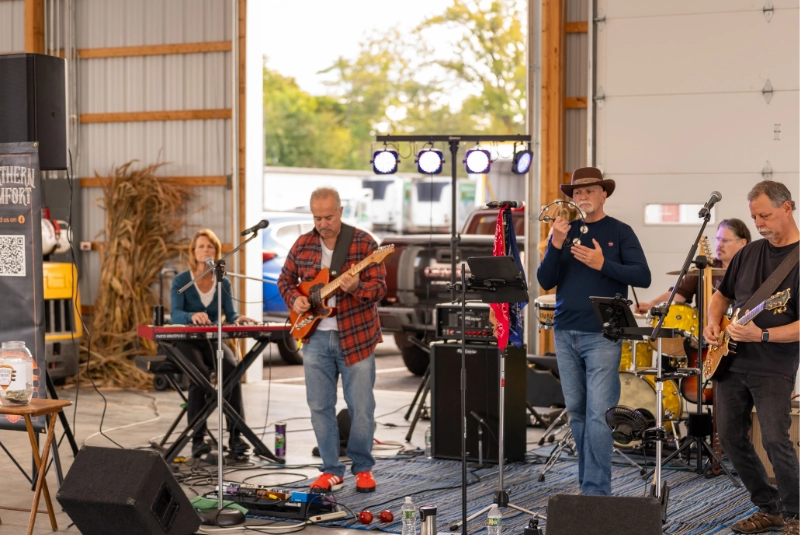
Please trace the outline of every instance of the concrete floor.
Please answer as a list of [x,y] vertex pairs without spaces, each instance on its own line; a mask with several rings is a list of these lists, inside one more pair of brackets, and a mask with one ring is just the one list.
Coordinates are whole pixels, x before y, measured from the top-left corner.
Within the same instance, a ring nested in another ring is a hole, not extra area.
[[[278,487],[308,479],[310,483],[319,473],[315,467],[320,461],[310,454],[316,443],[311,427],[301,366],[285,366],[273,348],[274,357],[265,359],[265,382],[243,385],[246,419],[250,427],[259,435],[263,433],[263,442],[272,449],[274,442],[274,422],[287,421],[287,470],[267,470],[267,463],[255,456],[251,457],[252,467],[238,470],[230,475],[230,480],[239,482],[249,477],[248,482]],[[90,386],[82,386],[79,393],[76,416],[74,406],[65,410],[79,446],[117,447],[106,436],[125,448],[142,448],[160,438],[180,411],[181,398],[174,391],[101,390],[102,396]],[[409,424],[403,417],[421,380],[406,370],[394,344],[386,341],[376,352],[378,372],[375,393],[377,404],[375,438],[382,443],[373,450],[376,457],[394,455],[402,449],[424,448],[424,434],[430,422],[422,420],[416,427],[410,442],[404,442]],[[0,451],[0,469],[4,475],[0,504],[6,507],[30,508],[32,496],[29,485],[7,455]],[[2,431],[0,441],[29,473],[31,458],[27,436],[25,432]],[[26,532],[29,513],[0,510],[0,535],[15,535]],[[68,517],[54,500],[59,533],[79,533]],[[206,482],[201,480],[186,491],[189,497],[212,490],[217,478],[213,477]],[[47,515],[41,513],[36,520],[35,534],[52,533]],[[59,450],[66,471],[71,464],[72,454],[65,439]],[[324,531],[328,535],[353,533],[346,529],[309,526],[307,532]],[[53,500],[58,489],[55,470],[51,469],[47,476]],[[59,389],[59,397],[76,401],[75,386]],[[528,443],[537,441],[543,430],[528,427]],[[216,430],[217,417],[215,412],[208,424],[211,429]],[[215,476],[217,465],[203,465]],[[346,485],[354,485],[351,475],[345,479]],[[102,424],[104,436],[99,433],[104,407],[105,414]],[[376,473],[379,494],[381,490],[380,474]],[[60,437],[64,429],[57,423],[57,432]],[[339,408],[344,408],[344,403],[340,396]],[[189,447],[183,453],[190,456]],[[44,511],[43,501],[38,508]],[[248,519],[250,525],[258,523]]]

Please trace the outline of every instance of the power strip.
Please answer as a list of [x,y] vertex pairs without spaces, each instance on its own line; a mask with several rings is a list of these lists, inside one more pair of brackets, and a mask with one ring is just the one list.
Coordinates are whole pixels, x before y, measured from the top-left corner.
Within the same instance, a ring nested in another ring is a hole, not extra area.
[[347,513],[344,511],[338,511],[334,512],[312,516],[308,518],[308,522],[317,523],[336,520],[343,519],[347,517]]

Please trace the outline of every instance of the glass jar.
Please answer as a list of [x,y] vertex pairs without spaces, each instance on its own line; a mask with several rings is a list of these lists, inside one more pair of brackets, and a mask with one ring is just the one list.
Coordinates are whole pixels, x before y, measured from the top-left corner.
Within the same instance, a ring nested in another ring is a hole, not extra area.
[[23,405],[29,403],[33,394],[33,360],[31,354],[22,341],[2,342],[0,349],[0,405],[6,406],[13,405]]

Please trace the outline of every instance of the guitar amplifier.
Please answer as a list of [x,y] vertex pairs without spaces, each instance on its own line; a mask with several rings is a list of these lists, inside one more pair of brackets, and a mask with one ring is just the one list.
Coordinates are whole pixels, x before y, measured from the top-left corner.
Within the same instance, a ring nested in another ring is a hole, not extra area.
[[[762,434],[758,418],[757,412],[754,407],[752,414],[752,427],[751,431],[752,435],[751,439],[756,453],[764,466],[771,482],[775,483],[775,475],[774,470],[770,462],[766,451],[762,443]],[[800,410],[793,405],[791,412],[791,421],[789,433],[793,445],[798,455],[798,459],[800,459]]]
[[493,332],[493,326],[489,320],[490,309],[488,303],[474,302],[468,302],[465,308],[466,313],[462,322],[462,306],[457,303],[447,303],[435,305],[435,339],[445,341],[460,341],[462,337],[462,327],[466,332],[465,340],[469,342],[496,342]]

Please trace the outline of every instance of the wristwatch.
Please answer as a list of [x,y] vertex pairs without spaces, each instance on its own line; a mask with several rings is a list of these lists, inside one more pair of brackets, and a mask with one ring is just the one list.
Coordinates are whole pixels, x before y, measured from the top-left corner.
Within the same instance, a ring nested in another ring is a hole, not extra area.
[[768,342],[769,340],[769,332],[767,329],[763,329],[762,332],[761,341],[764,342]]

